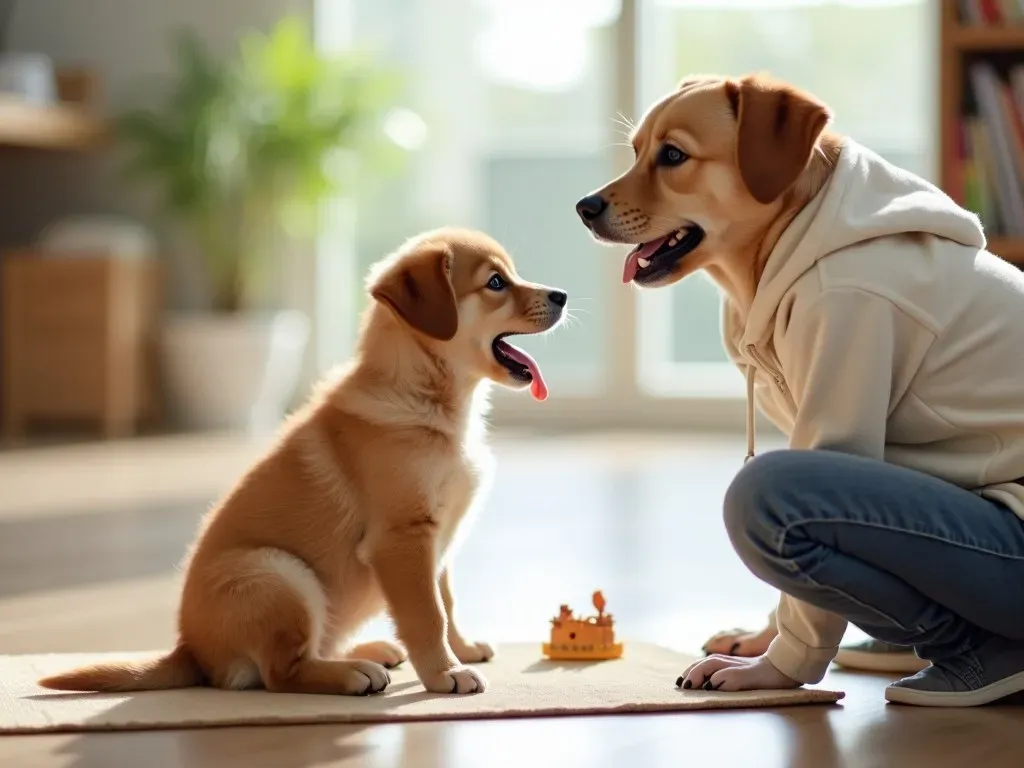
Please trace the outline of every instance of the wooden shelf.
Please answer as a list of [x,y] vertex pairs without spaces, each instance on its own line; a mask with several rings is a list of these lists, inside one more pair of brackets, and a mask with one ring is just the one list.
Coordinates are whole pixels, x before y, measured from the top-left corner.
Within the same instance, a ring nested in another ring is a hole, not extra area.
[[70,105],[39,106],[10,95],[0,94],[0,145],[44,149],[82,149],[95,146],[106,136],[106,127],[102,121],[90,115],[83,109]]
[[[962,182],[957,167],[958,122],[963,106],[966,86],[965,54],[979,55],[1012,53],[1024,63],[1024,24],[1011,24],[996,26],[968,25],[961,22],[958,0],[940,0],[939,86],[940,186],[948,192],[958,187]],[[1024,269],[1024,238],[995,236],[988,238],[988,250],[999,257]]]
[[987,249],[992,253],[1007,261],[1016,265],[1024,267],[1024,239],[1016,238],[996,237],[988,240]]
[[950,27],[948,41],[953,48],[966,52],[971,51],[1024,50],[1024,25],[992,26],[958,26]]

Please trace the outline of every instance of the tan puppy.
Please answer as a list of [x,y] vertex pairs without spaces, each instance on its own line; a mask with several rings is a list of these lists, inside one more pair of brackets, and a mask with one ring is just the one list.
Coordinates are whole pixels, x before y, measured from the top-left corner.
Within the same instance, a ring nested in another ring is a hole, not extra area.
[[814,97],[763,76],[750,76],[737,80],[714,76],[696,76],[685,79],[680,87],[650,108],[630,138],[637,158],[629,171],[577,203],[579,216],[599,241],[637,244],[625,261],[623,281],[645,287],[666,286],[702,268],[743,308],[749,307],[763,266],[781,232],[827,180],[839,152],[838,138],[824,131],[831,116],[826,106]]
[[567,294],[520,280],[506,251],[489,236],[448,228],[418,236],[373,269],[368,286],[374,300],[366,312],[356,355],[345,370],[322,385],[307,405],[286,424],[277,442],[207,517],[188,561],[179,617],[180,640],[173,653],[148,662],[107,664],[68,672],[40,681],[52,689],[118,691],[209,685],[233,690],[261,686],[273,691],[333,694],[364,694],[384,690],[390,679],[385,667],[403,662],[406,650],[390,641],[345,648],[367,619],[388,610],[422,684],[431,692],[468,693],[485,690],[485,677],[466,664],[490,659],[491,647],[467,639],[455,621],[449,551],[461,522],[486,490],[491,464],[481,413],[486,380],[514,387],[530,384],[540,400],[547,394],[536,362],[502,339],[511,334],[534,334],[552,329],[562,318]]

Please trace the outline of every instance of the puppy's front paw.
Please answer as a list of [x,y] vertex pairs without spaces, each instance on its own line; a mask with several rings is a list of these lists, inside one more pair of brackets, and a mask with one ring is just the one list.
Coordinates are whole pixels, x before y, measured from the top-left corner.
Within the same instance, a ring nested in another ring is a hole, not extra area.
[[346,658],[355,659],[361,659],[375,662],[389,669],[397,666],[407,660],[408,654],[402,646],[389,641],[373,641],[353,647],[345,653]]
[[480,642],[472,642],[462,641],[462,642],[452,642],[452,649],[458,660],[464,664],[479,663],[488,661],[495,656],[492,646],[486,643]]
[[433,676],[422,681],[426,689],[435,693],[467,694],[474,693],[481,693],[486,690],[487,680],[481,673],[471,667],[459,666]]
[[340,693],[350,695],[366,695],[383,691],[391,682],[391,676],[384,667],[376,663],[363,660],[350,660],[352,661],[337,662],[344,671]]

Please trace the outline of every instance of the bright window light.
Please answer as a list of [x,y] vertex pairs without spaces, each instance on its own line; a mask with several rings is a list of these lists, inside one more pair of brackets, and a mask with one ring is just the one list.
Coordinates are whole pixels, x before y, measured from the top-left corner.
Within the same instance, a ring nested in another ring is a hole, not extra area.
[[588,31],[614,22],[620,11],[620,0],[479,0],[489,17],[476,43],[477,55],[484,70],[494,82],[533,91],[563,91],[575,87],[585,77],[589,60]]

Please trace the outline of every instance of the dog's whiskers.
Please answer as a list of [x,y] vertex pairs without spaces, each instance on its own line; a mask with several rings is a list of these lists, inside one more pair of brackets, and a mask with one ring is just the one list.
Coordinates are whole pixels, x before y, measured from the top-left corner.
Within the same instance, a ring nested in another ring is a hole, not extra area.
[[570,331],[574,329],[583,327],[582,323],[576,316],[566,315],[563,324],[566,329]]
[[607,144],[603,145],[598,149],[602,150],[611,148],[616,147],[623,147],[632,150],[632,145],[626,142],[614,142]]
[[622,126],[626,129],[625,135],[631,140],[636,130],[636,125],[619,110],[616,117],[611,118],[614,122]]

